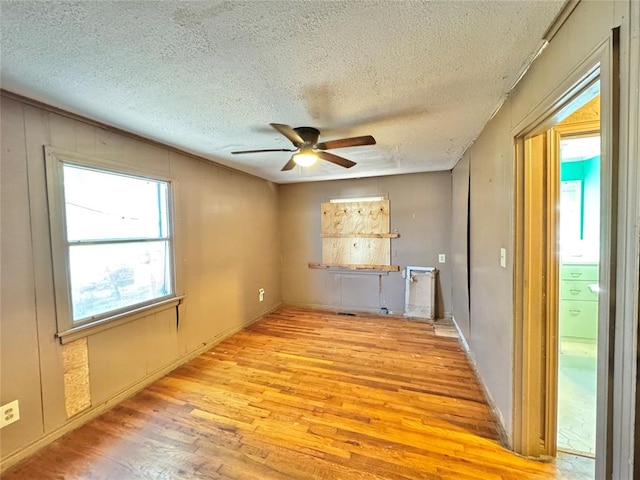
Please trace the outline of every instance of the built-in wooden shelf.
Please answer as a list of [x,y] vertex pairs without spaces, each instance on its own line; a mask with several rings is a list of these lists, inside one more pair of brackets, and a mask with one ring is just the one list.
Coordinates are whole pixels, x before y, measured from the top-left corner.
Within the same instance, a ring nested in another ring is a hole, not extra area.
[[399,271],[399,265],[378,265],[356,264],[335,264],[315,263],[311,262],[308,264],[309,268],[317,269],[334,270],[364,270],[387,271]]
[[346,233],[342,234],[334,233],[322,233],[321,236],[323,238],[398,238],[400,234],[394,233],[360,233],[356,234],[352,233]]

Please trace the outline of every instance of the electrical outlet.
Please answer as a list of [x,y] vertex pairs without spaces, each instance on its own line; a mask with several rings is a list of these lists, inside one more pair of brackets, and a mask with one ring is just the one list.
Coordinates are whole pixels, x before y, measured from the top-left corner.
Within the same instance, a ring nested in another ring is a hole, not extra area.
[[260,288],[258,292],[259,294],[259,301],[262,302],[264,301],[264,297],[265,291],[263,288]]
[[444,254],[440,254],[439,253],[438,258],[439,263],[445,263],[446,259],[446,255]]
[[4,428],[6,426],[19,420],[20,419],[19,408],[19,403],[17,399],[0,407],[1,416],[0,417],[0,428]]

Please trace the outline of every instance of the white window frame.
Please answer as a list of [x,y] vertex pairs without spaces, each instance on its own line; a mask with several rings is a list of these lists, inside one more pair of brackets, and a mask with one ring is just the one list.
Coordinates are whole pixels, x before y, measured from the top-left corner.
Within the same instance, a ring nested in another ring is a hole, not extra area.
[[[63,344],[165,309],[176,307],[185,296],[177,294],[177,284],[174,217],[174,179],[162,173],[139,169],[119,162],[45,146],[47,191],[51,242],[54,288],[56,308],[57,336]],[[167,201],[167,239],[169,247],[169,260],[171,267],[171,291],[169,295],[108,312],[79,322],[73,320],[71,292],[71,283],[69,261],[69,244],[67,237],[63,172],[64,165],[78,166],[114,174],[165,182],[168,184]]]

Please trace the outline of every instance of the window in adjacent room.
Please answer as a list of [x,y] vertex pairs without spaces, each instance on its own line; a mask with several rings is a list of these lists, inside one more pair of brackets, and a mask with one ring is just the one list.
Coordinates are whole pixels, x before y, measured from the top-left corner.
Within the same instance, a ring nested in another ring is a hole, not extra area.
[[48,183],[57,316],[59,334],[74,328],[119,318],[134,310],[152,306],[175,297],[171,216],[171,184],[168,180],[136,173],[117,165],[70,156],[48,148],[47,179]]

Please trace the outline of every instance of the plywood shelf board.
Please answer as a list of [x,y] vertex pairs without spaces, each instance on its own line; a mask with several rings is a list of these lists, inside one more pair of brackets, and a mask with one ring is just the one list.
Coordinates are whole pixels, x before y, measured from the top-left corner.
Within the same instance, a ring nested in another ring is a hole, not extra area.
[[385,265],[363,264],[345,264],[323,263],[315,263],[311,262],[308,264],[309,268],[317,269],[334,270],[365,270],[388,271],[399,271],[399,265]]
[[398,238],[400,234],[396,233],[362,233],[346,234],[326,233],[322,233],[321,236],[323,238]]

